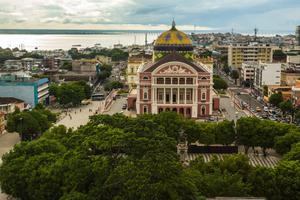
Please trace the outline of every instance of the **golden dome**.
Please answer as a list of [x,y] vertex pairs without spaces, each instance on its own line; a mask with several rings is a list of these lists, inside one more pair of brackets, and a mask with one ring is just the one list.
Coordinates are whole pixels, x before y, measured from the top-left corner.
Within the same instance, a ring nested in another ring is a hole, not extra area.
[[175,45],[182,46],[190,46],[192,45],[192,41],[190,39],[184,32],[177,30],[175,26],[175,22],[173,21],[172,27],[171,29],[167,31],[162,33],[157,39],[155,42],[155,46]]

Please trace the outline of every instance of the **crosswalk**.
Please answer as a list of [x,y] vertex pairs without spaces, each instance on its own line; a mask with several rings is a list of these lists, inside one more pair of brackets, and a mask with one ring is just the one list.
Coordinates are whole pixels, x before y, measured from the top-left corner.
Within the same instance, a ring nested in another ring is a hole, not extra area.
[[[265,157],[261,155],[248,154],[249,162],[252,166],[260,166],[264,167],[273,168],[277,165],[280,160],[279,158],[274,156],[270,156],[270,155]],[[194,160],[200,156],[202,156],[205,162],[209,162],[215,155],[219,160],[224,160],[224,156],[229,155],[230,154],[205,154],[189,153],[187,157],[187,161],[189,162],[193,160]]]

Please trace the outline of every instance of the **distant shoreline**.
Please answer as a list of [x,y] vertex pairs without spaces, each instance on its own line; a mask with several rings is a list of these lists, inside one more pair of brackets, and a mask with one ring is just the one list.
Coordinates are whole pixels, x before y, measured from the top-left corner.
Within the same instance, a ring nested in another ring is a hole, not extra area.
[[[140,33],[157,34],[162,32],[166,30],[96,30],[64,29],[0,29],[0,34],[14,34],[19,35],[17,34],[46,35],[108,35],[129,34],[142,34]],[[184,32],[189,33],[194,33],[198,34],[205,33],[229,33],[229,31],[227,30],[199,30],[195,31],[191,30],[183,30]],[[267,35],[285,35],[294,34],[294,32],[292,31],[273,31],[272,30],[268,31],[260,32],[262,36]],[[253,33],[249,31],[238,31],[235,33],[239,33],[245,35],[252,35]]]

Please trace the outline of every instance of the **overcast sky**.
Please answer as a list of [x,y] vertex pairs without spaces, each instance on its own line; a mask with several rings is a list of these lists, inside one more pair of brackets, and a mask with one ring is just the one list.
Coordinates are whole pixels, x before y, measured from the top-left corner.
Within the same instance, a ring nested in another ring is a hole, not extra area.
[[269,30],[278,31],[294,31],[296,25],[300,25],[300,0],[0,0],[0,28],[43,28],[102,29],[167,29],[166,25],[170,25],[173,17],[175,18],[177,24],[183,26],[184,29],[194,29],[194,25],[199,29],[204,29],[229,30],[233,28],[236,30],[251,30],[255,27],[265,31]]

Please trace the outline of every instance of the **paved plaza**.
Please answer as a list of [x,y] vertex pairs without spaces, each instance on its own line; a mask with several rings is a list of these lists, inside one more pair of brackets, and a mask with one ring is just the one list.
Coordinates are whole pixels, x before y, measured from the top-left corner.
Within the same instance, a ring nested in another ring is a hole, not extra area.
[[57,125],[63,125],[67,127],[68,128],[72,128],[76,129],[82,125],[84,125],[88,123],[89,119],[89,117],[95,114],[98,114],[102,112],[104,105],[104,101],[92,101],[90,104],[81,106],[76,108],[68,109],[68,111],[66,112],[61,110],[58,112],[61,112],[60,118],[56,124]]
[[[20,140],[19,134],[15,133],[4,133],[6,134],[0,135],[0,165],[2,161],[1,159],[3,155],[7,152],[8,152],[12,149],[14,145],[18,143]],[[1,189],[0,192],[0,200],[6,200],[8,196],[2,193],[1,194]]]

